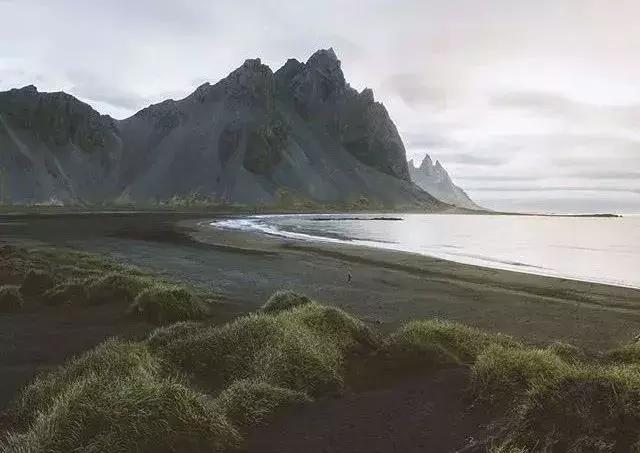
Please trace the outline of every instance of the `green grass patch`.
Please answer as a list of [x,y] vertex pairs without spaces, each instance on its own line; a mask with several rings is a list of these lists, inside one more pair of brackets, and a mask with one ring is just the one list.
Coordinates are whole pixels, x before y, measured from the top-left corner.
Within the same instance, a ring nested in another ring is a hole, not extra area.
[[472,363],[481,352],[491,345],[495,344],[510,347],[521,347],[520,343],[511,337],[497,334],[489,334],[478,329],[451,322],[438,320],[424,320],[411,322],[403,326],[391,335],[388,344],[388,352],[392,359],[398,363],[417,368],[426,368],[444,365]]
[[208,307],[202,299],[184,288],[175,286],[159,285],[155,285],[141,291],[136,297],[130,308],[130,312],[135,315],[142,317],[148,321],[160,325],[168,324],[180,321],[193,320],[197,320],[205,318],[208,313]]
[[491,345],[477,357],[472,369],[473,383],[476,393],[483,398],[500,401],[509,401],[525,392],[532,386],[540,382],[547,382],[557,378],[568,372],[570,366],[554,353],[548,349],[528,348],[509,348],[498,345]]
[[129,275],[118,273],[111,273],[104,276],[95,278],[87,281],[86,288],[89,303],[93,305],[111,303],[125,303],[129,304],[133,302],[137,295],[152,284],[148,278],[135,275]]
[[212,326],[173,340],[160,349],[164,357],[184,370],[196,374],[213,389],[223,388],[240,379],[258,379],[274,385],[308,393],[314,395],[339,392],[344,386],[342,371],[344,362],[350,349],[361,345],[369,336],[362,332],[367,329],[360,322],[338,310],[312,303],[274,315],[254,314],[239,319],[223,326]]
[[284,310],[288,310],[306,304],[311,303],[311,299],[306,296],[288,290],[286,291],[279,291],[273,294],[263,306],[261,309],[264,313],[276,313]]
[[20,311],[24,304],[23,297],[18,286],[14,285],[4,285],[0,287],[0,312],[4,312],[4,313]]
[[23,295],[31,297],[40,296],[55,285],[55,279],[46,271],[34,269],[30,269],[27,273],[20,289]]
[[611,351],[609,351],[608,356],[609,359],[614,362],[624,364],[635,364],[640,365],[640,341],[635,341],[635,342],[625,345]]
[[592,365],[566,369],[556,375],[532,383],[509,424],[505,443],[531,451],[606,452],[637,451],[640,446],[640,375],[637,367],[621,366]]
[[217,402],[230,420],[244,432],[250,428],[263,424],[278,413],[300,404],[311,402],[311,398],[302,392],[276,386],[262,381],[240,380],[232,383],[229,387],[222,391],[217,398]]
[[42,298],[46,304],[55,306],[64,305],[83,306],[88,304],[88,294],[85,282],[81,281],[72,280],[57,285],[45,292]]
[[108,379],[115,378],[121,378],[135,375],[149,378],[158,375],[162,369],[161,361],[151,354],[144,344],[122,341],[115,339],[111,339],[92,350],[70,361],[52,372],[39,376],[21,392],[13,403],[10,414],[21,425],[27,424],[33,420],[39,412],[46,411],[65,390],[76,382],[93,375],[102,376]]
[[43,411],[38,413],[27,431],[9,434],[3,445],[3,451],[36,451],[59,452],[81,451],[102,452],[119,452],[144,451],[154,452],[199,451],[224,452],[236,449],[242,441],[237,431],[210,397],[191,388],[177,377],[153,378],[136,374],[111,376],[97,374],[69,383],[50,405]]

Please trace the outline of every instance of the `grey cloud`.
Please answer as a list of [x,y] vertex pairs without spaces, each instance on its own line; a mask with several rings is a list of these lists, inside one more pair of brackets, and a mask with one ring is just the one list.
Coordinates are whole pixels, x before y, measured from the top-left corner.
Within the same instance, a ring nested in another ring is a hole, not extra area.
[[566,113],[570,110],[578,108],[584,108],[585,104],[578,103],[558,94],[543,92],[524,91],[522,92],[509,92],[493,96],[490,100],[491,105],[495,107],[538,110],[547,113]]
[[593,120],[599,123],[616,123],[628,127],[635,128],[640,121],[640,104],[634,103],[623,105],[602,105],[578,101],[557,93],[530,91],[504,93],[492,96],[490,100],[490,105],[496,108],[518,109],[544,115],[558,116],[571,120]]
[[629,180],[640,181],[640,171],[618,171],[614,170],[608,171],[598,171],[587,170],[583,171],[577,171],[568,173],[569,176],[577,176],[592,179],[608,179]]
[[408,105],[414,108],[425,106],[433,108],[442,108],[445,106],[447,97],[445,92],[441,89],[431,86],[427,84],[424,77],[417,74],[405,73],[394,74],[383,81],[382,85],[383,89],[387,90],[397,95]]
[[427,151],[432,149],[451,148],[458,148],[462,146],[461,143],[439,132],[435,131],[433,127],[427,126],[426,129],[432,131],[425,133],[411,133],[405,134],[405,139],[407,147],[416,148],[423,148]]
[[508,158],[495,156],[486,156],[474,154],[460,153],[455,153],[451,154],[445,154],[446,161],[449,162],[474,165],[481,166],[492,166],[499,165],[508,161]]
[[621,187],[611,187],[591,186],[566,186],[562,185],[556,186],[478,186],[473,186],[469,185],[468,190],[480,191],[501,192],[501,191],[512,192],[583,192],[587,191],[592,192],[626,192],[640,194],[640,189]]

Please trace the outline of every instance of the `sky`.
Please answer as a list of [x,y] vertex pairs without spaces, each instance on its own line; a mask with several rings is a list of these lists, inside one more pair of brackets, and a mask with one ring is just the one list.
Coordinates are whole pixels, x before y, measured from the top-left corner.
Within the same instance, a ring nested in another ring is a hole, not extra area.
[[242,1],[178,0],[0,0],[0,90],[34,84],[42,91],[67,91],[101,111],[121,119],[152,103],[185,97],[202,83],[221,79],[247,59],[259,57],[275,71],[290,57],[305,61],[316,49],[333,47],[341,61],[347,79],[355,89],[373,88],[376,99],[387,107],[403,138],[409,159],[419,160],[427,153],[439,161],[479,205],[498,210],[553,212],[640,212],[640,26],[640,2],[636,0],[323,0],[246,0]]

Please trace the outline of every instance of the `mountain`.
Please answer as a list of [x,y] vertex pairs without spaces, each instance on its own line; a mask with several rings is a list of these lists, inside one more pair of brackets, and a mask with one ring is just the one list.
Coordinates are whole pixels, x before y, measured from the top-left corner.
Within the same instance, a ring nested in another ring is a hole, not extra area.
[[291,59],[275,73],[258,59],[247,61],[227,77],[213,85],[206,83],[182,100],[168,100],[146,108],[127,119],[119,121],[98,113],[86,104],[65,93],[40,93],[32,86],[0,93],[0,167],[3,199],[15,203],[28,203],[157,202],[196,194],[219,202],[269,205],[288,200],[305,200],[328,204],[362,203],[366,206],[413,207],[436,210],[448,207],[412,183],[402,141],[384,106],[376,101],[370,88],[358,93],[346,83],[340,62],[332,49],[318,51],[305,63]]
[[438,160],[434,165],[429,155],[426,155],[419,167],[415,167],[413,160],[410,161],[408,166],[411,178],[417,185],[442,202],[463,208],[475,210],[482,210],[484,209],[471,200],[464,190],[454,184],[448,173]]

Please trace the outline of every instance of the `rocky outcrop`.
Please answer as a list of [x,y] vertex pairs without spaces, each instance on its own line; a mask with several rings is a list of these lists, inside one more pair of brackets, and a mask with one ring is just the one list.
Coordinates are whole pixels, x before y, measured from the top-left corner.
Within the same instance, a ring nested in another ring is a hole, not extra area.
[[434,165],[429,155],[426,155],[419,167],[415,167],[413,160],[409,161],[409,169],[412,179],[416,184],[439,200],[448,204],[463,208],[475,210],[485,210],[471,200],[464,190],[454,184],[448,173],[438,160]]
[[[223,202],[254,204],[280,203],[283,196],[331,204],[365,200],[376,206],[400,206],[442,209],[447,207],[411,182],[402,141],[384,106],[376,101],[370,88],[358,93],[346,83],[340,62],[332,49],[317,51],[306,63],[290,60],[275,73],[258,59],[248,61],[216,84],[204,84],[183,100],[170,100],[145,108],[128,119],[117,121],[96,112],[87,105],[64,93],[39,93],[32,87],[0,94],[0,141],[5,157],[0,164],[12,177],[12,200],[19,202],[56,200],[71,202],[126,200],[137,202],[160,201],[196,193]],[[14,180],[22,180],[27,173],[29,183],[18,187]],[[30,191],[25,187],[30,184],[40,187]]]

